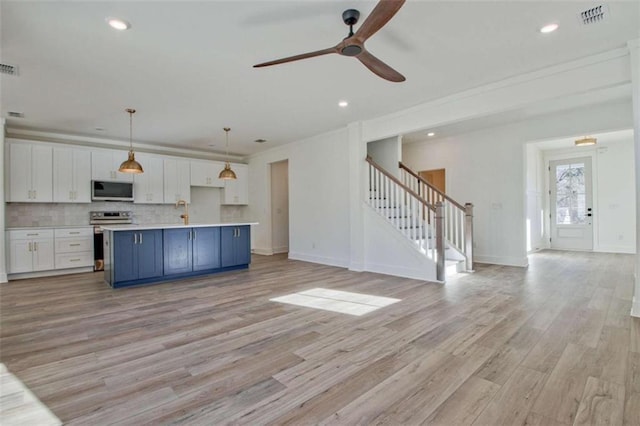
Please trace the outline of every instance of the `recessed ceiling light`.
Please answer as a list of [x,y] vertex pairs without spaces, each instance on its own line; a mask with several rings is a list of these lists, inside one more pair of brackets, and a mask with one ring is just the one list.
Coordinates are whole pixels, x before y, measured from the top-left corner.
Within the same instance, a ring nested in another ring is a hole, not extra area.
[[132,25],[128,22],[124,20],[117,18],[111,18],[111,17],[106,19],[107,23],[113,28],[117,30],[126,30],[130,28],[131,26]]
[[559,25],[555,23],[551,23],[540,28],[539,31],[544,34],[550,33],[558,29]]
[[338,103],[339,107],[344,108],[348,106],[348,102],[343,100]]
[[434,132],[431,132],[427,133],[428,138],[429,137],[431,137],[435,136],[435,133]]

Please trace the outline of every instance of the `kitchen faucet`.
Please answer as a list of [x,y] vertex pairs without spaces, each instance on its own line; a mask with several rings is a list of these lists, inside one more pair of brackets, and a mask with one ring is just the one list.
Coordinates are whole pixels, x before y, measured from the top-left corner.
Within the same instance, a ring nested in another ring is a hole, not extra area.
[[184,225],[188,225],[189,224],[189,220],[188,207],[187,201],[181,199],[176,202],[175,208],[177,208],[181,205],[184,205],[185,211],[184,209],[184,214],[179,215],[184,221]]

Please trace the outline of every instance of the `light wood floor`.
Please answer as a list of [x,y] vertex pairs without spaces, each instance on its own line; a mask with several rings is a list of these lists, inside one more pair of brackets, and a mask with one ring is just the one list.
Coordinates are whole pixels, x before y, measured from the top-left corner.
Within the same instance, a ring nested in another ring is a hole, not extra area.
[[[102,283],[100,273],[17,281],[0,286],[0,360],[42,400],[65,424],[275,424],[350,424],[523,425],[621,424],[640,425],[640,319],[631,319],[633,256],[589,253],[544,252],[531,256],[529,269],[478,265],[476,274],[462,275],[442,285],[287,260],[285,256],[256,257],[249,271],[114,291]],[[270,298],[316,287],[322,287],[397,298],[403,301],[359,317],[270,302]]]

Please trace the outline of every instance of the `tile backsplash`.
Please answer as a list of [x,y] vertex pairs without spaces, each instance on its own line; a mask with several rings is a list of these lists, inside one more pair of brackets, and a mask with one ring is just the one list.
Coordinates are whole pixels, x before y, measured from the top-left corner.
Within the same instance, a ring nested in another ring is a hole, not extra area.
[[[21,227],[33,227],[85,225],[89,225],[89,211],[134,211],[134,223],[141,224],[161,224],[180,223],[181,209],[177,210],[172,204],[137,204],[122,202],[95,202],[84,204],[62,203],[6,203],[6,228]],[[219,206],[219,212],[212,208],[202,209],[206,211],[199,212],[196,204],[190,217],[192,223],[242,221],[246,220],[245,214],[247,206]]]

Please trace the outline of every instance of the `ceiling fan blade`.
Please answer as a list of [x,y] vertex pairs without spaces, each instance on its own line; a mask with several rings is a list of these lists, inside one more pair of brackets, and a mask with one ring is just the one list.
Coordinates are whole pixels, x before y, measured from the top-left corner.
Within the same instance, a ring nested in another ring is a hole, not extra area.
[[254,68],[264,67],[274,65],[296,61],[309,58],[328,54],[333,53],[337,53],[336,47],[333,47],[325,49],[298,55],[288,57],[275,60],[254,65]]
[[406,0],[380,0],[371,13],[362,24],[353,37],[363,43],[370,37],[383,27],[398,11],[402,7]]
[[377,75],[387,80],[394,82],[402,82],[406,80],[404,76],[377,58],[367,51],[363,49],[363,52],[356,56],[360,61],[363,64],[370,70]]

